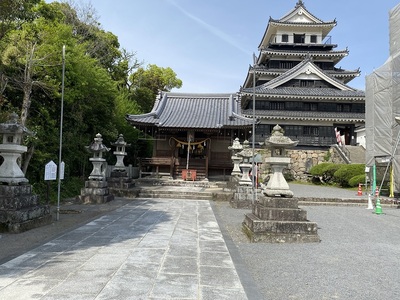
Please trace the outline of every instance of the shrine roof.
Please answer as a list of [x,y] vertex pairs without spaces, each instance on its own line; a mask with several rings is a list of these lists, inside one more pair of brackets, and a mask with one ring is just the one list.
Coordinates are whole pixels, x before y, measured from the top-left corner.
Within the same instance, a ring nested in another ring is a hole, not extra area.
[[228,128],[239,128],[252,126],[253,120],[245,117],[241,115],[240,105],[240,101],[237,94],[197,94],[175,93],[167,92],[159,95],[151,112],[139,115],[127,115],[126,120],[133,125],[141,125],[156,126],[160,128],[180,128],[184,129],[193,128],[211,129]]

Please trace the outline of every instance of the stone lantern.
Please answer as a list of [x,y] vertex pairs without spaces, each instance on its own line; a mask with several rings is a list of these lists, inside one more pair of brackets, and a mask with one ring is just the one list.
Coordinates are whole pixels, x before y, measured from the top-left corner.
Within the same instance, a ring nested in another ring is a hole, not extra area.
[[232,151],[232,155],[231,158],[234,165],[233,169],[231,173],[232,176],[240,176],[241,174],[241,172],[239,164],[242,162],[243,158],[237,155],[242,149],[243,151],[243,146],[240,144],[239,139],[240,138],[236,138],[233,142],[232,146],[229,146],[228,149]]
[[27,152],[27,147],[22,145],[21,144],[24,135],[32,135],[32,133],[25,127],[18,123],[18,117],[16,113],[12,113],[9,120],[4,123],[0,124],[0,135],[3,135],[3,142],[0,146],[0,154],[4,160],[0,167],[0,182],[15,185],[23,183],[28,183],[28,179],[26,179],[24,174],[20,168],[17,162],[21,155],[22,154]]
[[250,177],[249,178],[249,173],[252,167],[252,162],[250,162],[250,158],[251,158],[257,153],[253,153],[253,149],[249,148],[244,148],[242,151],[237,154],[238,156],[243,158],[243,160],[241,164],[240,162],[240,167],[242,171],[242,176],[240,180],[239,181],[239,185],[243,185],[252,186],[252,181]]
[[93,165],[93,169],[91,173],[88,178],[89,180],[85,182],[85,187],[81,189],[81,195],[79,196],[79,200],[86,204],[91,203],[104,203],[113,200],[114,196],[109,193],[108,184],[106,180],[105,169],[105,164],[106,160],[102,157],[104,152],[108,152],[110,149],[105,146],[102,142],[102,135],[98,133],[91,144],[85,148],[89,151],[93,153],[93,157],[89,159]]
[[105,146],[102,142],[103,141],[102,136],[99,132],[94,139],[94,141],[90,145],[86,147],[88,151],[93,153],[93,157],[89,159],[91,161],[93,165],[93,169],[90,175],[89,174],[89,179],[94,180],[105,180],[105,171],[104,164],[106,160],[102,157],[102,156],[104,152],[108,152],[110,149]]
[[273,173],[266,187],[263,192],[267,196],[276,196],[293,197],[293,192],[289,190],[289,186],[283,175],[283,169],[287,167],[290,163],[290,157],[286,157],[286,149],[294,147],[297,145],[298,141],[293,141],[288,137],[283,135],[283,129],[277,124],[273,129],[272,133],[269,139],[265,140],[265,147],[270,149],[271,153],[271,157],[266,158],[265,162],[269,163],[272,169]]
[[120,134],[116,142],[112,143],[113,144],[111,145],[116,147],[116,150],[112,153],[116,156],[117,160],[113,170],[116,171],[125,171],[125,167],[124,162],[123,163],[124,157],[128,154],[125,152],[125,148],[131,145],[126,143],[122,134]]
[[19,166],[17,162],[21,155],[27,151],[27,147],[21,144],[24,135],[33,135],[30,131],[19,123],[17,114],[14,113],[10,115],[10,119],[4,123],[0,124],[0,133],[3,137],[0,146],[0,155],[4,160],[0,166],[0,229],[12,233],[18,233],[51,223],[52,219],[49,205],[40,205],[38,196],[32,193],[32,188]]
[[283,135],[283,129],[277,124],[273,130],[270,138],[265,141],[265,146],[271,150],[271,158],[266,158],[266,162],[270,164],[273,170],[273,174],[267,185],[258,201],[252,208],[252,212],[245,214],[245,219],[242,224],[243,230],[252,242],[287,243],[297,243],[320,242],[317,223],[308,221],[306,211],[298,207],[298,203],[299,199],[293,197],[293,192],[289,190],[289,187],[282,173],[283,169],[290,163],[290,158],[286,157],[286,149],[297,145],[297,141],[292,141],[290,138]]
[[134,182],[128,175],[127,169],[124,164],[123,160],[126,155],[125,148],[131,145],[126,143],[122,134],[120,134],[116,142],[111,144],[116,147],[116,150],[112,153],[116,155],[117,161],[111,172],[111,176],[106,180],[108,180],[108,184],[113,193],[119,193],[118,190],[123,189],[128,189],[134,186]]

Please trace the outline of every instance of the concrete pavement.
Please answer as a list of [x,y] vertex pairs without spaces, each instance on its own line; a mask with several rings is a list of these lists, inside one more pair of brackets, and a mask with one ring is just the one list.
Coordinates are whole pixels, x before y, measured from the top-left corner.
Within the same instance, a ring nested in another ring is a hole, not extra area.
[[[246,209],[232,209],[227,202],[211,202],[204,200],[187,200],[194,197],[185,199],[134,199],[127,204],[7,262],[0,266],[0,299],[168,299],[251,299],[259,300],[266,299],[393,299],[399,296],[395,280],[398,276],[398,244],[397,223],[400,217],[400,210],[393,208],[384,208],[384,214],[379,216],[363,207],[306,207],[309,219],[320,226],[321,243],[294,245],[250,244],[241,231],[241,225]],[[327,187],[289,184],[291,189],[297,197],[326,197],[367,199],[365,195],[357,196],[355,191]],[[183,187],[187,191],[194,191],[189,187]],[[390,274],[385,282],[386,274]]]
[[198,200],[176,200],[144,199],[133,201],[122,207],[18,257],[0,266],[0,299],[140,299],[247,299],[246,295],[209,202]]

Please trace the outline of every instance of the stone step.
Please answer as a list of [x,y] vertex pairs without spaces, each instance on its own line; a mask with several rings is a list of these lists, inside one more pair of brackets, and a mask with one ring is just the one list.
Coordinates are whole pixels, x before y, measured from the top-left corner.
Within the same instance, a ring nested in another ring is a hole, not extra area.
[[[335,202],[315,201],[299,201],[299,206],[324,206],[322,205],[329,206],[363,206],[367,207],[368,205],[367,201],[357,202]],[[398,204],[390,203],[381,203],[381,206],[384,207],[399,207]]]
[[110,188],[110,193],[117,197],[134,198],[151,198],[174,199],[185,199],[192,200],[190,199],[201,200],[214,200],[212,199],[228,200],[232,195],[232,193],[228,193],[198,192],[187,191],[167,190],[157,189],[155,190],[142,188],[126,189]]
[[[349,205],[360,206],[367,205],[368,203],[368,199],[364,198],[365,197],[355,198],[349,198],[345,199],[335,198],[318,198],[296,197],[298,198],[293,198],[298,200],[299,205]],[[396,206],[398,205],[397,200],[398,199],[388,198],[381,198],[380,201],[381,205]],[[371,200],[373,204],[375,204],[377,199],[373,198]]]
[[201,200],[213,200],[213,194],[208,192],[189,192],[165,191],[158,191],[160,190],[154,191],[144,190],[139,192],[138,197],[141,198],[149,198],[180,199],[185,199],[192,200],[190,199]]
[[252,213],[245,214],[245,218],[244,223],[255,233],[263,232],[276,233],[285,233],[290,232],[294,234],[304,234],[302,233],[311,234],[317,234],[318,225],[314,222],[304,221],[291,221],[269,220],[260,220],[257,216]]

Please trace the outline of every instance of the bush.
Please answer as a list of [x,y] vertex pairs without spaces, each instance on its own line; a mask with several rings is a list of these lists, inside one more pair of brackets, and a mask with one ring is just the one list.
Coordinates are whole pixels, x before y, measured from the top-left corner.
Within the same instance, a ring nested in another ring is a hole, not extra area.
[[[38,195],[41,203],[46,203],[48,199],[50,204],[54,204],[57,203],[58,193],[58,180],[48,182],[44,181],[40,181],[32,184],[33,189],[33,193]],[[62,180],[60,192],[60,200],[77,197],[76,196],[80,195],[80,189],[84,186],[85,182],[82,178],[76,177],[68,177]]]
[[334,173],[334,177],[333,180],[341,186],[344,187],[350,187],[350,179],[351,179],[356,176],[365,174],[365,165],[363,164],[350,164],[348,165],[341,165],[341,167]]
[[332,183],[334,173],[341,167],[341,165],[332,163],[322,163],[315,166],[314,166],[310,169],[310,173],[313,177],[313,182],[316,183]]
[[366,176],[364,175],[366,174],[361,174],[363,175],[357,175],[351,178],[348,182],[348,183],[350,187],[354,187],[358,186],[359,183],[365,183]]

